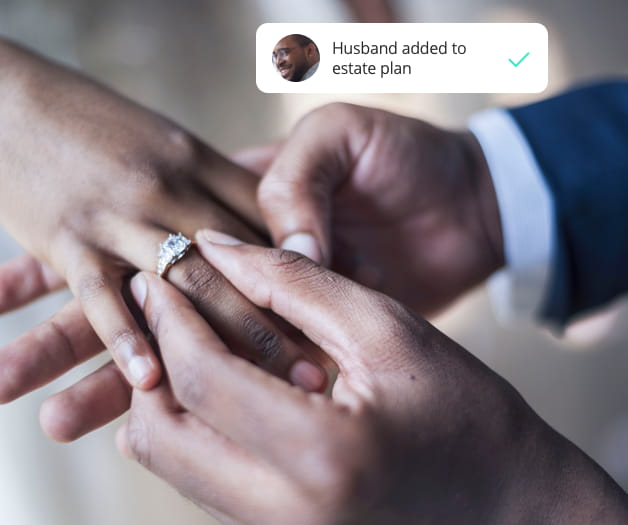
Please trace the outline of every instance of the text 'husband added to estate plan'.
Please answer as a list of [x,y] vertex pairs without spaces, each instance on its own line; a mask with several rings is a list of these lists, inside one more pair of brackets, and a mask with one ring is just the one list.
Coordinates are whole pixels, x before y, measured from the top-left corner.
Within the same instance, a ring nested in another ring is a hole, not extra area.
[[[268,93],[538,93],[546,88],[548,81],[548,32],[542,24],[534,23],[405,23],[383,24],[355,23],[266,23],[258,27],[256,38],[256,78],[258,89]],[[280,55],[277,59],[277,42],[298,42],[311,44],[306,48],[311,68],[301,81],[287,81],[279,66],[290,63],[290,53],[296,54],[301,51],[298,44],[279,49]],[[294,35],[298,36],[297,40],[281,40]]]

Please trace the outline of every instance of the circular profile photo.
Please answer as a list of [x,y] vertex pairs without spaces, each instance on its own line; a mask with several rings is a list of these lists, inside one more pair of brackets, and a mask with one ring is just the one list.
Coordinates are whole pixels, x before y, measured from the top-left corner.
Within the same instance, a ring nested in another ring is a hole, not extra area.
[[273,50],[272,57],[273,65],[282,77],[286,80],[293,82],[300,82],[306,80],[314,75],[318,67],[320,60],[319,50],[316,44],[308,37],[301,34],[291,34],[281,39],[275,46]]

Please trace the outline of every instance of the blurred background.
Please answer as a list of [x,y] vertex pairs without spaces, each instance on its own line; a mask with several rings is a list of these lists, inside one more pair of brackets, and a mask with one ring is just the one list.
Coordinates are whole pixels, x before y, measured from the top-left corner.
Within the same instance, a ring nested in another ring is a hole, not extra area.
[[[0,0],[0,35],[22,42],[43,54],[80,69],[139,102],[174,119],[225,153],[284,137],[296,121],[309,110],[332,100],[343,100],[392,110],[450,127],[462,127],[471,114],[488,106],[525,104],[549,96],[576,84],[628,72],[628,3],[624,0],[450,0],[446,2],[435,0],[318,0],[314,3],[283,0],[182,0],[175,2],[164,0]],[[273,95],[260,93],[255,86],[255,30],[263,22],[394,21],[410,22],[541,22],[548,28],[550,48],[550,82],[546,92],[535,95]],[[591,455],[628,489],[628,310],[622,301],[571,326],[565,338],[557,340],[541,327],[520,322],[498,323],[484,288],[473,291],[432,322],[513,383],[544,419]],[[118,421],[69,445],[54,444],[44,437],[37,423],[39,405],[48,394],[59,390],[100,363],[91,362],[53,384],[0,409],[0,523],[8,525],[156,525],[213,523],[211,519],[160,481],[117,454],[112,442]],[[55,312],[69,297],[62,292],[21,311],[0,317],[0,346]],[[20,253],[20,248],[0,231],[0,263]]]

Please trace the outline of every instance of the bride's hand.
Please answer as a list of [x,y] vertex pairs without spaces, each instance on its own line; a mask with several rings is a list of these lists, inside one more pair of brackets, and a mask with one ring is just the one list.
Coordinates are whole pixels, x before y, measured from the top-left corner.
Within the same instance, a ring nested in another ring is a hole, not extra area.
[[[201,226],[225,229],[252,242],[263,242],[263,226],[254,201],[258,177],[223,157],[176,124],[71,71],[48,62],[16,46],[0,41],[0,60],[6,73],[0,85],[0,156],[4,161],[0,177],[0,222],[30,254],[54,270],[53,288],[65,281],[81,304],[71,304],[44,324],[0,352],[0,401],[8,401],[47,381],[106,347],[110,350],[127,381],[140,388],[149,388],[160,380],[160,364],[126,304],[122,292],[123,280],[139,269],[154,271],[159,244],[173,231],[190,235]],[[191,298],[197,308],[238,352],[284,378],[304,383],[293,367],[304,355],[289,338],[268,336],[276,332],[274,321],[251,306],[238,292],[193,250],[168,273],[169,280]],[[112,408],[105,385],[116,368],[109,366],[75,391],[82,394],[67,399],[98,399],[109,411],[87,410],[102,423],[123,405]],[[5,301],[28,300],[51,287],[36,274],[40,268],[29,258],[20,261],[31,274],[31,284]],[[77,427],[51,416],[48,431],[59,439],[72,439],[87,428],[83,423]],[[128,387],[120,377],[120,388],[114,387],[122,400]],[[314,389],[322,387],[323,375],[319,374],[319,383]]]

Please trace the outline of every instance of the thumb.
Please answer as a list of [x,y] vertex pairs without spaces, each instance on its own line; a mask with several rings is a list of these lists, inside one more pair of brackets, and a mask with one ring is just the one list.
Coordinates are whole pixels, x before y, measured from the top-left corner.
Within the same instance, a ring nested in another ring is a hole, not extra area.
[[352,118],[345,105],[333,104],[312,112],[299,122],[275,158],[258,189],[258,204],[275,245],[284,249],[298,252],[321,264],[329,264],[331,260],[331,224],[333,209],[333,198],[336,188],[349,176],[354,156],[346,115]]

